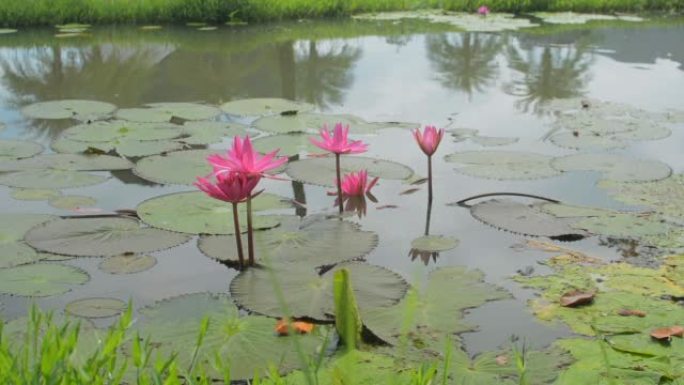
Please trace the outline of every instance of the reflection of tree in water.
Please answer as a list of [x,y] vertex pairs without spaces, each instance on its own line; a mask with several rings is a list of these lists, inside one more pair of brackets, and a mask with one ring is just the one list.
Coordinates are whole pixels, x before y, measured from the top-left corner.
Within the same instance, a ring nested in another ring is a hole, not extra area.
[[542,104],[556,98],[567,98],[579,96],[583,93],[583,88],[589,79],[588,70],[593,60],[592,56],[586,53],[587,45],[578,44],[572,46],[558,47],[547,46],[537,49],[533,47],[524,49],[515,44],[509,44],[506,51],[509,65],[512,69],[518,72],[519,78],[510,82],[503,87],[507,93],[520,97],[515,106],[522,111],[527,112],[531,110],[537,113],[542,113]]
[[[165,45],[152,45],[141,47],[125,47],[109,44],[105,44],[82,47],[65,47],[55,44],[50,46],[41,46],[29,49],[17,49],[0,57],[0,66],[4,73],[2,79],[3,85],[11,94],[6,104],[18,109],[33,102],[63,99],[91,99],[111,102],[118,105],[125,104],[137,104],[145,90],[145,86],[154,66],[174,49]],[[33,129],[36,137],[44,136],[55,137],[61,129],[72,125],[64,122],[34,121],[28,129]]]
[[453,33],[437,35],[428,35],[426,39],[429,59],[438,75],[439,81],[446,87],[466,92],[470,97],[473,92],[482,92],[497,74],[497,66],[494,60],[502,47],[502,40],[499,35],[467,32],[457,34]]
[[360,48],[341,41],[332,41],[320,42],[309,40],[293,44],[296,71],[294,76],[296,84],[293,88],[298,99],[317,105],[321,108],[325,108],[331,105],[343,104],[345,91],[349,88],[353,81],[353,75],[350,70],[354,64],[361,56]]

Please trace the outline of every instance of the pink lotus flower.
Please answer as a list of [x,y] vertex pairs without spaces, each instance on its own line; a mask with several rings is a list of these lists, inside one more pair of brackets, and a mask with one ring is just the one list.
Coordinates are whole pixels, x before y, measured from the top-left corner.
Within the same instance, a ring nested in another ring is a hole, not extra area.
[[228,173],[215,173],[211,175],[215,178],[215,183],[206,178],[198,177],[194,185],[211,197],[216,199],[235,204],[246,201],[252,196],[252,192],[260,180],[260,176],[251,176],[243,173],[232,172]]
[[253,176],[265,176],[266,172],[277,168],[287,162],[287,158],[276,158],[277,150],[266,154],[262,156],[255,151],[251,143],[249,136],[245,136],[244,140],[235,135],[232,146],[227,152],[226,158],[219,155],[211,155],[206,158],[214,170],[214,174],[221,174],[234,172],[247,174]]
[[310,139],[311,143],[322,149],[338,155],[341,154],[347,154],[362,153],[367,150],[367,145],[361,141],[349,141],[348,138],[349,125],[343,127],[342,123],[336,123],[331,137],[331,133],[325,124],[320,131],[320,135],[323,141],[319,141],[313,138]]
[[[363,196],[370,193],[370,191],[376,184],[379,178],[377,177],[368,182],[368,174],[366,170],[362,170],[358,172],[352,172],[348,174],[345,174],[342,180],[341,187],[343,194],[347,197]],[[332,191],[331,195],[336,195]]]
[[445,130],[441,129],[437,130],[435,126],[426,126],[422,134],[419,129],[415,129],[413,132],[414,137],[421,149],[427,156],[432,156],[436,151],[444,134]]
[[489,8],[486,6],[484,5],[479,7],[477,13],[483,16],[487,16],[490,12]]

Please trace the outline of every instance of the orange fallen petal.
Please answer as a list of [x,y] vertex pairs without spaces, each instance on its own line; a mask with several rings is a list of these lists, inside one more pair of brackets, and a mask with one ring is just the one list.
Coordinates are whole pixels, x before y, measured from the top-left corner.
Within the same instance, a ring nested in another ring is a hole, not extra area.
[[306,322],[300,321],[296,321],[291,323],[288,327],[288,322],[284,319],[279,319],[276,324],[275,331],[281,336],[285,336],[289,335],[289,327],[291,325],[292,329],[301,334],[307,334],[311,332],[314,328],[314,324]]
[[652,338],[663,341],[669,341],[673,336],[680,337],[684,336],[684,327],[676,325],[675,326],[659,328],[652,330],[650,334]]
[[276,324],[275,331],[281,336],[285,336],[289,335],[288,324],[285,319],[279,319]]
[[306,334],[311,333],[311,332],[314,328],[314,324],[306,322],[301,321],[297,321],[293,323],[293,329],[302,334]]

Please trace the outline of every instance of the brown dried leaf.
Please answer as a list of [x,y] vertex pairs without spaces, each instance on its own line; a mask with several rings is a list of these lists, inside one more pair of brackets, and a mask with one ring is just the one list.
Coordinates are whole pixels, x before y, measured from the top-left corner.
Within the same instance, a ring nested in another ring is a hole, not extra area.
[[500,355],[495,358],[495,360],[496,364],[500,366],[505,366],[508,364],[509,360],[508,356],[504,355]]
[[419,188],[412,188],[405,190],[399,193],[399,195],[407,195],[412,194],[420,190]]
[[653,329],[650,334],[652,338],[662,341],[669,341],[673,337],[684,337],[684,327],[677,325],[673,326]]
[[587,292],[576,290],[571,292],[565,293],[560,299],[560,304],[565,307],[576,307],[592,303],[595,296],[595,291]]
[[617,313],[621,316],[634,316],[643,318],[648,314],[643,311],[635,309],[622,309]]
[[391,204],[387,204],[385,205],[381,205],[376,207],[377,210],[390,209],[395,209],[399,207],[398,205]]

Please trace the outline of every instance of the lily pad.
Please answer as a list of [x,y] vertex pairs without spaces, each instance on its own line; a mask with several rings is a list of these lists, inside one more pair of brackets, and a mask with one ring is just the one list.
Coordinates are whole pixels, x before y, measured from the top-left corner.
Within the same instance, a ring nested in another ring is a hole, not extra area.
[[0,269],[35,262],[44,258],[32,248],[25,244],[23,241],[24,234],[31,228],[42,223],[55,218],[54,216],[42,214],[5,214],[0,215]]
[[61,135],[50,144],[52,150],[58,153],[74,154],[94,152],[97,153],[107,153],[112,152],[115,148],[115,143],[111,142],[85,142],[72,140],[67,138],[63,135]]
[[166,140],[154,141],[135,141],[129,140],[123,142],[116,146],[116,152],[121,155],[127,157],[141,157],[176,151],[183,149],[183,144],[178,142]]
[[429,236],[424,236],[414,239],[411,243],[411,248],[414,249],[427,252],[441,252],[450,250],[458,246],[459,242],[456,238],[447,236],[435,235],[427,235]]
[[469,139],[473,142],[480,145],[489,147],[494,146],[503,146],[513,144],[518,142],[520,138],[512,137],[498,137],[478,136],[474,136]]
[[18,32],[18,30],[16,29],[5,28],[1,28],[0,30],[0,34],[10,34]]
[[46,169],[44,170],[32,170],[8,173],[0,175],[0,185],[5,185],[11,187],[33,189],[57,189],[82,187],[99,184],[105,182],[108,178],[104,176],[75,171]]
[[537,207],[543,211],[558,218],[572,218],[595,217],[601,217],[616,214],[616,211],[599,208],[583,206],[579,206],[561,203],[550,203],[543,203]]
[[146,108],[133,108],[121,109],[117,111],[116,117],[120,119],[135,122],[170,122],[173,117],[179,118],[185,120],[205,120],[213,118],[221,114],[221,110],[216,107],[208,105],[193,103],[185,103],[178,102],[174,103],[152,103],[147,105]]
[[[333,187],[336,176],[335,161],[334,157],[325,157],[300,160],[289,163],[286,172],[289,176],[298,181],[311,184]],[[413,170],[406,166],[395,162],[373,158],[354,156],[343,156],[341,160],[341,169],[342,173],[346,173],[362,169],[366,169],[370,177],[378,177],[382,179],[403,180],[410,178],[413,174]]]
[[623,148],[627,147],[627,143],[615,135],[611,136],[593,134],[565,132],[561,132],[548,138],[550,142],[559,147],[580,150],[603,150]]
[[357,15],[353,18],[365,20],[384,20],[421,19],[426,20],[433,23],[446,24],[454,26],[466,31],[481,32],[497,32],[509,30],[515,30],[523,28],[535,27],[539,25],[532,23],[529,19],[521,18],[516,18],[514,14],[500,13],[491,13],[486,16],[468,13],[431,10],[425,11],[393,12]]
[[48,154],[12,161],[3,162],[0,166],[0,172],[14,171],[37,170],[53,169],[58,170],[81,171],[120,170],[124,170],[132,168],[133,164],[127,160],[119,157],[104,155],[63,154],[62,154]]
[[[379,237],[373,232],[361,231],[358,225],[346,221],[334,220],[321,220],[310,224],[302,223],[298,217],[283,216],[278,227],[270,230],[254,232],[255,254],[259,261],[270,265],[285,266],[295,263],[304,264],[310,267],[327,265],[358,258],[363,257],[376,247]],[[199,241],[199,248],[206,255],[212,258],[223,261],[238,261],[234,236],[202,236]]]
[[111,256],[102,261],[99,265],[100,270],[110,274],[118,275],[125,274],[133,274],[148,270],[156,265],[157,261],[155,257],[147,255],[127,254],[122,254],[124,255]]
[[55,263],[40,263],[13,267],[6,269],[0,269],[0,293],[15,295],[37,297],[42,297],[62,294],[67,292],[75,286],[84,284],[89,280],[89,276],[81,270],[74,267]]
[[549,237],[553,239],[561,239],[571,236],[577,236],[582,237],[585,232],[575,229],[572,225],[578,220],[571,218],[558,218],[541,210],[537,204],[530,205],[521,203],[506,199],[492,199],[473,205],[470,209],[471,215],[484,223],[499,229],[508,231],[524,235]]
[[669,166],[659,161],[638,159],[621,155],[607,154],[578,154],[554,159],[551,163],[552,167],[560,171],[594,171],[601,172],[604,179],[628,182],[643,182],[654,181],[666,178],[671,174],[671,170]]
[[299,267],[293,270],[278,270],[277,275],[264,268],[253,268],[242,272],[231,282],[230,291],[235,303],[257,313],[273,317],[282,317],[284,312],[275,290],[283,292],[291,316],[298,318],[305,317],[320,320],[329,320],[334,313],[333,296],[333,277],[336,270],[346,267],[350,272],[357,301],[361,310],[390,306],[403,298],[408,286],[400,276],[384,268],[361,263],[343,263],[318,276],[313,268]]
[[42,145],[34,142],[11,140],[0,140],[0,160],[4,161],[5,160],[18,159],[31,157],[40,153],[43,151]]
[[31,201],[46,201],[53,198],[61,196],[61,192],[59,190],[51,189],[31,189],[19,188],[12,190],[11,195],[13,199]]
[[26,116],[33,119],[65,119],[72,118],[80,120],[85,120],[89,118],[97,118],[111,114],[117,107],[112,104],[98,101],[82,100],[58,100],[54,101],[41,102],[29,105],[22,109],[22,113]]
[[112,298],[85,298],[68,303],[65,307],[65,311],[69,314],[80,317],[89,318],[103,318],[112,317],[122,313],[126,308],[126,303],[120,299]]
[[[407,335],[414,348],[431,348],[438,353],[443,351],[445,337],[451,334],[474,330],[475,326],[465,323],[463,316],[466,309],[477,307],[489,301],[500,300],[510,298],[510,294],[503,289],[484,282],[484,274],[477,270],[468,270],[464,267],[456,266],[437,269],[431,272],[425,287],[412,291],[399,303],[389,307],[377,307],[361,309],[362,321],[373,333],[385,341],[394,345],[398,344],[403,335]],[[355,278],[353,272],[351,276],[355,287],[362,278]]]
[[636,238],[659,235],[668,233],[672,227],[659,218],[651,216],[644,216],[628,213],[620,213],[603,216],[583,219],[571,226],[584,230],[594,234],[610,236],[621,238]]
[[601,181],[598,186],[602,189],[608,190],[608,192],[614,199],[627,204],[643,206],[650,209],[654,210],[662,215],[667,216],[684,219],[684,174],[676,174],[667,178],[652,182],[640,183],[631,183],[615,181]]
[[216,154],[221,151],[215,150],[189,150],[187,151],[179,151],[147,157],[138,161],[133,171],[137,175],[142,178],[156,183],[165,184],[173,184],[192,185],[197,179],[197,177],[203,177],[207,175],[212,171],[211,167],[207,161],[207,157],[212,154]]
[[95,205],[97,201],[95,198],[90,197],[86,196],[72,195],[67,195],[63,196],[58,196],[50,199],[48,203],[51,206],[59,209],[70,210],[76,209],[84,207],[91,207]]
[[531,14],[534,16],[541,19],[546,23],[553,24],[584,24],[589,21],[598,20],[618,20],[617,17],[611,15],[591,14],[586,14],[570,12],[538,12]]
[[113,121],[97,121],[90,123],[84,123],[69,128],[62,133],[63,136],[72,140],[84,142],[115,142],[129,140],[138,141],[159,140],[176,138],[182,134],[182,126],[169,124],[132,122],[120,120]]
[[276,98],[256,98],[252,99],[246,99],[231,101],[219,106],[223,111],[231,115],[248,116],[259,116],[275,114],[280,114],[287,111],[307,112],[316,109],[314,105],[306,103]]
[[419,128],[420,124],[413,123],[391,122],[367,122],[361,118],[352,115],[344,114],[337,115],[305,113],[288,116],[277,115],[264,117],[257,120],[253,123],[254,128],[267,132],[280,134],[289,133],[316,133],[326,124],[331,130],[337,122],[350,126],[350,134],[370,134],[386,128],[407,128],[405,129]]
[[[234,234],[233,216],[231,204],[211,198],[202,192],[181,192],[153,198],[142,202],[137,208],[138,215],[146,223],[157,228],[192,234]],[[283,202],[283,198],[272,194],[263,193],[256,197],[252,203],[254,211],[270,210],[288,208],[289,204]],[[281,221],[281,216],[271,215],[254,215],[253,227],[257,230],[267,229],[278,226]],[[242,231],[246,231],[246,209],[244,204],[239,206],[240,223]]]
[[551,163],[552,157],[534,153],[530,153],[509,151],[466,151],[447,155],[444,159],[448,162],[460,163],[466,166],[457,169],[457,171],[470,176],[483,178],[505,180],[523,180],[545,178],[560,175],[561,172],[551,167]]
[[261,153],[267,153],[279,149],[278,155],[292,157],[301,153],[313,153],[321,151],[309,141],[312,136],[299,133],[294,133],[292,134],[287,134],[267,136],[256,139],[253,141],[254,149]]
[[225,138],[230,138],[236,136],[242,136],[246,135],[246,126],[236,123],[205,121],[190,121],[183,124],[183,137],[176,140],[180,142],[191,145],[203,145],[221,142]]
[[175,233],[153,228],[143,228],[137,220],[128,218],[71,218],[51,221],[39,226],[35,227],[26,233],[25,241],[34,248],[51,253],[78,256],[112,256],[127,253],[142,253],[170,248],[188,241],[190,236],[183,234]]
[[257,375],[265,375],[270,367],[276,367],[281,374],[301,366],[298,351],[307,356],[314,356],[320,351],[325,351],[325,327],[317,327],[312,334],[289,337],[280,337],[273,332],[274,319],[254,315],[239,317],[239,312],[228,296],[199,293],[178,297],[157,303],[140,311],[141,317],[138,323],[141,335],[149,335],[153,344],[158,347],[158,351],[165,356],[177,353],[176,361],[181,368],[188,368],[193,360],[193,349],[187,348],[196,344],[197,332],[204,317],[209,317],[210,321],[202,348],[197,356],[196,365],[203,365],[209,377],[219,377],[211,364],[214,360],[214,354],[218,354],[224,363],[230,366],[231,380],[247,380]]

